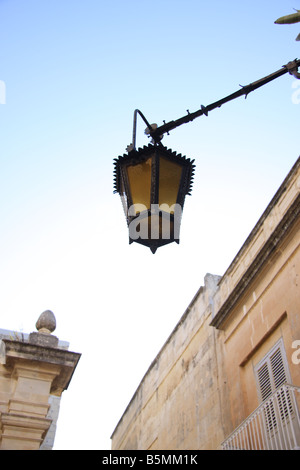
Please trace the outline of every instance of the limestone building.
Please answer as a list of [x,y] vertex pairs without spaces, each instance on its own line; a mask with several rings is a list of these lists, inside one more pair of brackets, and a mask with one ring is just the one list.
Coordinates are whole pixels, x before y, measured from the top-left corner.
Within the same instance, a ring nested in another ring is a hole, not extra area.
[[299,417],[300,401],[300,231],[300,157],[285,179],[223,276],[206,275],[204,285],[198,291],[175,328],[148,369],[112,434],[112,449],[191,450],[226,449],[300,449],[300,421]]
[[51,450],[53,446],[62,392],[68,388],[71,379],[80,358],[80,354],[68,350],[69,344],[60,340],[52,334],[56,326],[56,321],[52,312],[48,310],[42,313],[36,324],[37,332],[26,334],[5,330],[0,330],[0,450]]

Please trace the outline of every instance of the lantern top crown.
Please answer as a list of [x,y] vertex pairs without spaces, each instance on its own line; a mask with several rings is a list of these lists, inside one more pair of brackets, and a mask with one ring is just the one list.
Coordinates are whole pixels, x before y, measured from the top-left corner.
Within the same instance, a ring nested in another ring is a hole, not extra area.
[[186,194],[191,195],[194,174],[195,170],[194,159],[192,160],[181,154],[171,150],[159,143],[160,144],[150,144],[147,146],[143,146],[143,148],[133,149],[127,153],[114,159],[114,193],[122,193],[120,174],[120,169],[121,165],[135,165],[140,163],[144,161],[152,155],[154,151],[158,150],[161,156],[165,156],[168,160],[187,168],[188,166],[190,169],[188,176],[187,174],[188,180],[185,186]]

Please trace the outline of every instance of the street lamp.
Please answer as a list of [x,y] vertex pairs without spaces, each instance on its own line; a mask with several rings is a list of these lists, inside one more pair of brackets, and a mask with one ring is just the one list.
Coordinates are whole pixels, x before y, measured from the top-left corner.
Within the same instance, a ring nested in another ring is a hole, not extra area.
[[154,253],[158,247],[174,242],[179,243],[179,235],[182,211],[185,197],[191,190],[195,166],[191,160],[164,147],[161,143],[147,145],[137,150],[133,148],[129,152],[115,160],[115,184],[114,191],[120,194],[123,204],[129,230],[129,243],[136,242],[146,246]]
[[[164,134],[203,115],[207,116],[210,111],[220,107],[225,103],[244,95],[247,97],[249,93],[255,90],[288,72],[296,78],[300,79],[298,68],[300,64],[300,60],[296,59],[277,71],[259,80],[241,88],[230,95],[207,106],[202,106],[198,111],[191,113],[188,110],[186,115],[179,119],[165,123],[159,127],[155,124],[150,125],[139,109],[134,111],[133,142],[127,148],[128,153],[114,159],[114,189],[121,197],[129,230],[129,243],[137,242],[150,248],[153,253],[160,247],[174,241],[179,243],[179,234],[181,219],[185,196],[191,192],[193,177],[195,168],[194,161],[168,149],[160,143]],[[152,139],[152,144],[136,150],[136,123],[138,113],[147,125],[145,132]]]

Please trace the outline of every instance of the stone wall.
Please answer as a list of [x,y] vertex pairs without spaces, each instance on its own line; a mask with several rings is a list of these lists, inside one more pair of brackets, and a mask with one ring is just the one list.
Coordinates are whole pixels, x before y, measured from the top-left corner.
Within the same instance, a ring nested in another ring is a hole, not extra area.
[[300,387],[300,367],[292,361],[293,341],[300,340],[300,293],[299,289],[300,265],[300,162],[299,158],[223,276],[206,275],[204,286],[200,288],[184,314],[144,376],[137,390],[112,434],[112,449],[201,450],[218,449],[229,434],[253,412],[260,402],[255,371],[257,365],[280,339],[284,347],[288,375],[293,385]]

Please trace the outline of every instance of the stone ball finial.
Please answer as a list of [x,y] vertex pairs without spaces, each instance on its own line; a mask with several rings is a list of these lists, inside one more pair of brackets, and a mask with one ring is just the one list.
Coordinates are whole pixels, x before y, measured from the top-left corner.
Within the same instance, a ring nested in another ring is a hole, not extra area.
[[45,310],[39,317],[36,323],[36,329],[37,329],[39,333],[43,333],[50,334],[56,329],[56,320],[54,315],[52,311],[49,310]]

